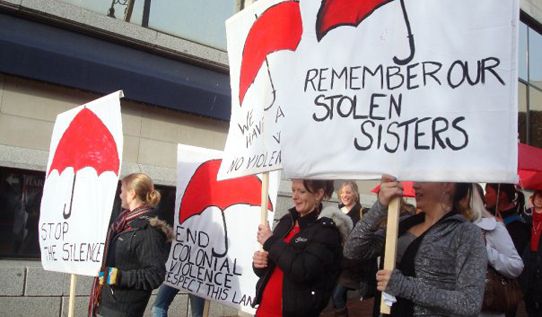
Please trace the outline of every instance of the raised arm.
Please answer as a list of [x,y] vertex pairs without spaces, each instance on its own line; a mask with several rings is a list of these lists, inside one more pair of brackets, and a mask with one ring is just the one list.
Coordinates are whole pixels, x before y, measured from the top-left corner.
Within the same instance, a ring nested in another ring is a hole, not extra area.
[[456,286],[454,290],[441,289],[427,283],[422,279],[414,277],[406,277],[398,270],[394,270],[385,290],[389,294],[407,299],[412,301],[416,304],[422,306],[430,307],[437,310],[444,315],[477,316],[481,309],[485,284],[485,279],[487,264],[487,255],[480,229],[469,223],[457,229],[462,230],[461,235],[461,239],[455,260],[455,267],[458,272]]
[[363,219],[358,222],[350,234],[344,246],[344,256],[349,259],[356,260],[366,260],[373,259],[383,254],[385,239],[385,229],[378,229],[379,226],[387,216],[387,208],[377,201],[363,218]]

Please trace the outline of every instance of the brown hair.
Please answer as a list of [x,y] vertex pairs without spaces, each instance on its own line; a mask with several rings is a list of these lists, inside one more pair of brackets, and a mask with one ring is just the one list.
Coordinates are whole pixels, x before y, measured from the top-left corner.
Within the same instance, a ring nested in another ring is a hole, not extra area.
[[350,186],[356,197],[356,202],[358,202],[359,204],[360,198],[359,192],[357,184],[353,181],[346,181],[342,183],[340,187],[339,192],[338,194],[340,195],[344,187],[349,186]]
[[536,190],[535,190],[532,196],[532,200],[534,205],[534,199],[536,199],[536,196],[541,196],[542,198],[542,190],[538,190],[540,189]]
[[525,197],[522,192],[517,190],[516,186],[513,184],[500,183],[502,184],[494,183],[487,183],[485,186],[490,187],[496,191],[498,195],[498,201],[502,200],[500,196],[503,192],[507,198],[507,203],[515,203],[518,208],[517,210],[523,210],[525,205]]
[[160,193],[154,189],[154,185],[151,178],[145,174],[141,173],[134,173],[124,177],[121,181],[128,190],[134,190],[138,199],[142,202],[147,204],[153,206],[157,205],[160,201],[161,197]]
[[328,199],[332,196],[334,189],[333,181],[329,180],[303,180],[303,184],[304,186],[307,190],[308,191],[313,194],[317,193],[320,189],[322,189],[324,193],[323,199]]

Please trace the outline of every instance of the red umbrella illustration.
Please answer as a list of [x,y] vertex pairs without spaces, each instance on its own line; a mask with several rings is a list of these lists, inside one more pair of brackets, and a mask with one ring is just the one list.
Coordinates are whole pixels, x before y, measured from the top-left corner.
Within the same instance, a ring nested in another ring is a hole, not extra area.
[[519,185],[524,188],[533,190],[542,189],[542,149],[531,146],[525,144],[519,143],[518,146],[518,172],[520,180]]
[[[319,42],[327,33],[333,29],[343,25],[347,25],[357,27],[363,20],[369,16],[376,10],[382,6],[394,0],[322,0],[322,4],[318,13],[316,27],[316,35]],[[413,58],[415,54],[415,49],[414,36],[412,33],[405,5],[404,0],[400,0],[408,35],[410,52],[409,56],[405,59],[393,58],[394,62],[399,65],[404,65],[409,63]]]
[[[261,202],[261,180],[254,175],[221,181],[217,181],[217,176],[222,160],[218,159],[207,161],[201,164],[192,176],[187,186],[180,205],[179,218],[179,223],[181,224],[192,216],[201,214],[207,208],[211,206],[216,206],[221,210],[225,235],[225,250],[222,254],[212,250],[214,256],[221,257],[226,256],[228,249],[227,228],[225,218],[224,210],[232,205],[243,204],[254,206],[260,206]],[[268,209],[272,211],[273,207],[269,199],[268,202]]]
[[[413,182],[402,182],[403,189],[403,196],[406,197],[415,197],[415,192],[413,188]],[[373,189],[372,192],[374,193],[378,193],[380,189],[380,185],[379,185]]]
[[88,167],[95,169],[98,176],[107,171],[111,171],[118,175],[120,165],[116,142],[108,129],[96,114],[87,108],[83,108],[74,118],[64,132],[57,146],[48,176],[56,169],[60,175],[67,168],[71,167],[74,171],[74,175],[69,210],[67,213],[65,203],[63,213],[64,219],[68,219],[71,215],[75,184],[77,177],[77,172],[82,169]]
[[272,80],[267,57],[270,54],[282,50],[287,50],[296,51],[302,35],[302,26],[301,15],[298,1],[285,1],[270,7],[259,16],[256,16],[256,20],[249,31],[243,49],[240,73],[239,102],[241,106],[246,93],[254,81],[263,63],[265,61],[273,92],[273,100],[271,104],[264,109],[267,110],[274,104],[276,91]]

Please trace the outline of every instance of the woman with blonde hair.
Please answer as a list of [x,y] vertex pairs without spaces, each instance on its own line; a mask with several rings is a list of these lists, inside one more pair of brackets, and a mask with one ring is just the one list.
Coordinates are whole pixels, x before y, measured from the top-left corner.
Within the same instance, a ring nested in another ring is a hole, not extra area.
[[[458,213],[459,203],[468,194],[468,184],[444,182],[437,183],[423,182],[415,182],[413,186],[416,194],[416,204],[423,211],[416,215],[402,219],[399,225],[397,247],[397,268],[393,270],[380,270],[377,274],[377,289],[397,298],[397,302],[392,307],[392,316],[476,316],[480,311],[482,305],[487,259],[481,230]],[[371,209],[355,227],[350,235],[344,248],[344,256],[353,259],[372,259],[383,255],[385,242],[385,229],[378,227],[387,216],[387,206],[393,198],[403,196],[402,184],[389,177],[383,177],[377,201]]]
[[161,197],[149,176],[139,173],[133,173],[121,179],[121,207],[124,209],[111,225],[106,242],[103,266],[99,276],[95,281],[92,292],[89,313],[90,317],[97,315],[107,317],[127,316],[134,317],[143,316],[144,312],[152,291],[161,285],[165,276],[165,264],[168,254],[167,243],[172,239],[172,229],[164,221],[157,219],[157,212],[152,208],[159,203]]
[[[375,276],[377,269],[377,264],[376,259],[365,261],[359,261],[342,258],[340,265],[341,271],[332,295],[332,299],[336,317],[348,317],[347,300],[347,292],[350,290],[359,290],[359,295],[363,300],[372,297],[376,291],[376,283]],[[339,208],[343,213],[350,217],[354,226],[360,220],[368,209],[363,209],[359,201],[359,193],[357,184],[353,181],[348,180],[342,183],[338,193],[340,201]]]

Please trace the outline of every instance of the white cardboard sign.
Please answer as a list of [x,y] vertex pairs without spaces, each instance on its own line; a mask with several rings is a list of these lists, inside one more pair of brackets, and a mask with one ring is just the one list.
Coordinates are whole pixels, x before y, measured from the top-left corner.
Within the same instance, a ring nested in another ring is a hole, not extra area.
[[[261,180],[254,175],[228,180],[217,181],[217,175],[221,162],[222,152],[179,144],[178,149],[177,176],[177,191],[174,224],[174,237],[166,267],[165,284],[249,313],[255,313],[251,305],[254,300],[257,278],[252,269],[252,255],[259,247],[256,240],[257,228],[261,218]],[[269,181],[268,218],[271,225],[273,219],[280,177],[280,172],[271,172]]]
[[41,253],[41,261],[44,269],[53,271],[97,277],[105,251],[104,246],[121,167],[123,144],[122,124],[119,100],[123,95],[121,90],[111,94],[58,115],[55,124],[52,136],[46,177],[41,205],[39,224],[39,237]]

